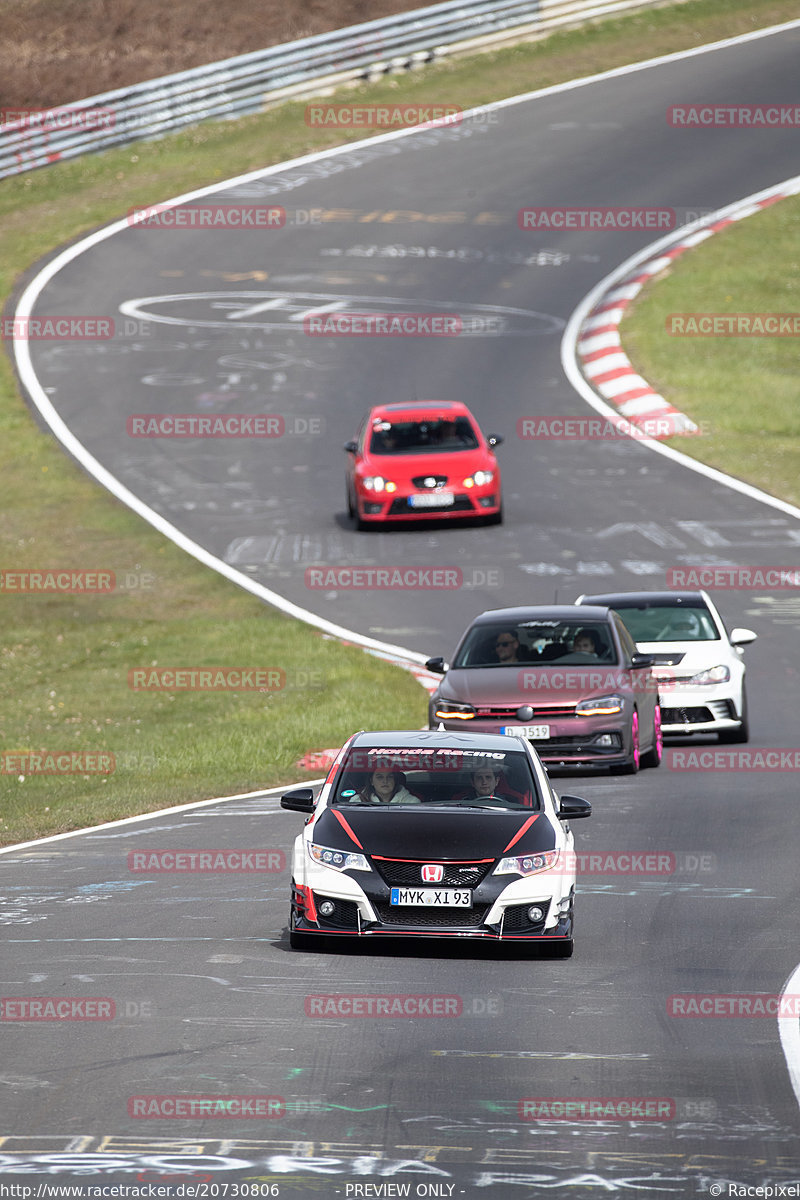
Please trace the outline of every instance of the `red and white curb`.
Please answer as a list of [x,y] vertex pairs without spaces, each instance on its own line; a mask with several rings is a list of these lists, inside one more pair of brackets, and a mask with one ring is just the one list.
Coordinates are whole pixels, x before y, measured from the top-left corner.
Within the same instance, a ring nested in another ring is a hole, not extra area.
[[692,232],[676,234],[678,240],[661,248],[656,255],[637,265],[632,272],[616,282],[598,298],[580,326],[577,344],[577,356],[581,371],[589,384],[602,398],[615,406],[622,417],[642,435],[656,439],[700,432],[698,425],[687,415],[676,408],[635,371],[622,346],[618,328],[628,309],[647,283],[666,269],[681,255],[732,224],[758,212],[800,190],[800,183],[790,187],[784,184],[755,201],[749,199],[727,209],[724,216],[712,216],[690,226]]

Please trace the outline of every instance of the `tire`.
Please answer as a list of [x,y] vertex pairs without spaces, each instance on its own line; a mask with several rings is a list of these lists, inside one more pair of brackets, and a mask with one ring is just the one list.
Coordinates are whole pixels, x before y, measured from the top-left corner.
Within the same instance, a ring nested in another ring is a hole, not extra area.
[[347,510],[349,518],[353,521],[356,531],[365,532],[370,526],[362,520],[358,512],[357,506],[348,486],[347,493]]
[[661,732],[661,726],[660,707],[657,703],[655,711],[654,724],[654,744],[651,749],[641,756],[640,761],[640,766],[644,768],[657,768],[660,764],[662,760],[663,748],[663,740]]
[[746,694],[743,688],[742,699],[742,718],[739,728],[732,730],[721,731],[718,735],[718,742],[721,744],[729,744],[746,743],[749,739],[749,727],[748,710]]
[[638,713],[634,711],[631,722],[631,752],[630,756],[626,762],[610,769],[612,774],[628,775],[629,774],[636,774],[639,770],[641,763],[639,748],[639,732]]

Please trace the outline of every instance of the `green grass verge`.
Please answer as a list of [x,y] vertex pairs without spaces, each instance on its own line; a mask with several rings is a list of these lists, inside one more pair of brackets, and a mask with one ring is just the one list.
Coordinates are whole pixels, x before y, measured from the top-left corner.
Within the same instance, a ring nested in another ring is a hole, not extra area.
[[[275,613],[178,551],[80,472],[36,424],[21,400],[9,359],[0,357],[0,465],[5,503],[0,548],[5,568],[76,566],[110,569],[151,584],[105,597],[62,598],[2,596],[3,645],[0,663],[0,752],[83,751],[114,753],[118,769],[106,776],[57,777],[0,775],[0,844],[10,843],[226,792],[248,790],[308,776],[293,764],[306,749],[335,745],[360,726],[418,726],[425,716],[424,694],[411,676],[352,648],[343,647]],[[304,125],[304,104],[294,103],[236,123],[207,124],[176,136],[66,163],[0,183],[0,303],[6,305],[22,274],[52,249],[137,207],[297,155],[357,138]],[[695,0],[559,33],[545,40],[442,65],[347,93],[379,102],[478,104],[784,21],[796,16],[795,0]],[[140,693],[127,687],[128,670],[152,664],[277,667],[286,672],[287,687],[273,693]]]
[[667,334],[667,317],[679,313],[800,313],[800,198],[791,197],[733,225],[677,259],[669,271],[648,285],[620,328],[626,352],[648,382],[701,426],[703,436],[671,438],[666,442],[686,454],[744,480],[781,499],[800,505],[800,406],[798,400],[797,338],[782,336],[735,336],[679,337]]

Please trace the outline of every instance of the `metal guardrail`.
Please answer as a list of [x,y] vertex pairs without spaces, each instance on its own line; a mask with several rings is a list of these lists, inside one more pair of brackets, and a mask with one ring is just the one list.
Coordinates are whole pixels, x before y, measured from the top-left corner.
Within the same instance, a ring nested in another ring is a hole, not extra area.
[[291,98],[305,98],[344,83],[372,80],[454,54],[633,8],[649,7],[664,0],[449,0],[443,3],[257,51],[38,112],[0,113],[0,180],[87,153],[158,137],[206,120],[232,119],[256,113]]

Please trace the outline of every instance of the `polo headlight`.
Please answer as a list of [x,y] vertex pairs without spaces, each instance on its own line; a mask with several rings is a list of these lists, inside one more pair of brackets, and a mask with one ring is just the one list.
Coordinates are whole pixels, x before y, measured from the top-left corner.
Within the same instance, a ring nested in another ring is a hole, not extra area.
[[340,850],[323,846],[312,842],[308,844],[308,852],[311,858],[320,865],[339,871],[351,870],[372,871],[371,866],[363,854]]
[[576,707],[575,712],[577,716],[587,716],[610,715],[622,712],[624,707],[624,698],[618,695],[609,695],[603,697],[581,701]]
[[516,874],[525,877],[540,873],[551,869],[558,864],[560,857],[560,850],[554,850],[549,852],[507,857],[501,859],[494,871],[495,875]]
[[468,720],[473,719],[476,715],[474,707],[468,704],[446,701],[440,701],[435,704],[434,714],[437,718],[444,719],[459,719]]

